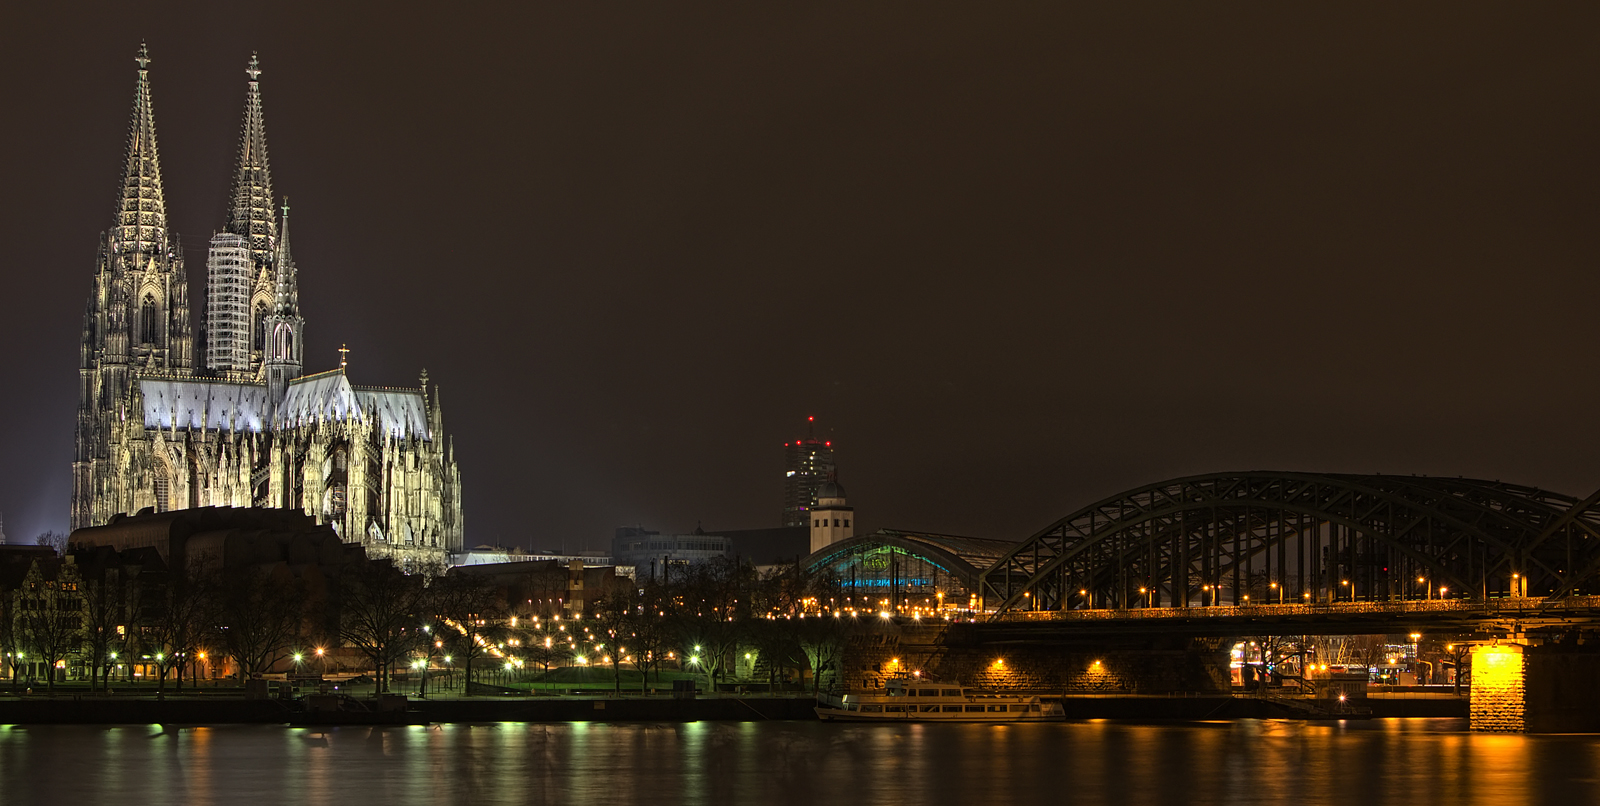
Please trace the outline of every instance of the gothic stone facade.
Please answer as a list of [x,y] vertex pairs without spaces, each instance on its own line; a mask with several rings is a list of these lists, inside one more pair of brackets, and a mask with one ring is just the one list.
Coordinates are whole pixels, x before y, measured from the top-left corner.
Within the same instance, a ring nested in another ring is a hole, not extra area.
[[127,160],[113,228],[101,238],[83,332],[72,511],[72,528],[103,525],[117,514],[211,506],[299,508],[335,528],[346,541],[363,543],[371,556],[392,556],[408,565],[443,565],[463,544],[459,470],[444,433],[437,387],[429,385],[425,371],[417,387],[357,386],[348,380],[345,366],[305,377],[297,269],[290,251],[287,203],[275,210],[256,60],[251,61],[239,162],[225,228],[210,240],[200,349],[191,322],[183,255],[167,226],[146,56],[141,50]]

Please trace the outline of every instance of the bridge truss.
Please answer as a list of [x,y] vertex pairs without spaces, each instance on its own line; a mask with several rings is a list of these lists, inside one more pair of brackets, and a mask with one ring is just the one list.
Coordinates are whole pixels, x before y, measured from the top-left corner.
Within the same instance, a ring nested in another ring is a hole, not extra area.
[[984,572],[979,583],[985,606],[1001,612],[1261,604],[1321,604],[1338,602],[1533,595],[1553,599],[1600,586],[1600,491],[1585,501],[1530,487],[1471,479],[1406,476],[1255,472],[1198,476],[1162,482],[1116,495],[1072,513],[1026,540]]

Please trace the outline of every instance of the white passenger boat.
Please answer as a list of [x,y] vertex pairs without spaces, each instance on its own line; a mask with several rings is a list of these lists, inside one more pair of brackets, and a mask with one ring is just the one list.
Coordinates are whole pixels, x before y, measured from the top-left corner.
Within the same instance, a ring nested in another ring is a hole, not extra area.
[[1060,703],[1042,702],[1038,696],[1008,694],[971,690],[955,684],[912,680],[892,679],[881,693],[847,694],[842,697],[819,695],[815,710],[820,720],[835,721],[1019,722],[1060,721],[1066,719]]

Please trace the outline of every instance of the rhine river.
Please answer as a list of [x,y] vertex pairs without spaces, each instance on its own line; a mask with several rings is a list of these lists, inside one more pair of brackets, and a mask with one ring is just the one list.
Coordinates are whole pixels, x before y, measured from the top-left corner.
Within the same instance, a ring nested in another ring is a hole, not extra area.
[[839,725],[810,722],[463,724],[421,727],[304,729],[275,726],[0,726],[0,796],[6,804],[149,803],[218,804],[646,803],[731,804],[1215,804],[1418,803],[1472,804],[1589,803],[1600,797],[1600,736],[1486,736],[1464,732],[1464,721],[1411,719],[1340,723],[1284,721],[1154,724],[1101,721],[1019,725]]

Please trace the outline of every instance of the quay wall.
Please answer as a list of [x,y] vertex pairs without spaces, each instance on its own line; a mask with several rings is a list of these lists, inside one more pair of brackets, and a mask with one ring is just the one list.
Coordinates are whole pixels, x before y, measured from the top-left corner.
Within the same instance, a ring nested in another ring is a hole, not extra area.
[[892,677],[919,672],[934,680],[955,681],[978,688],[1045,694],[1118,694],[1225,693],[1230,691],[1227,641],[1208,638],[1141,642],[1131,645],[1105,641],[1066,643],[985,642],[981,633],[965,625],[906,625],[854,636],[841,659],[840,687],[848,693],[878,690]]

